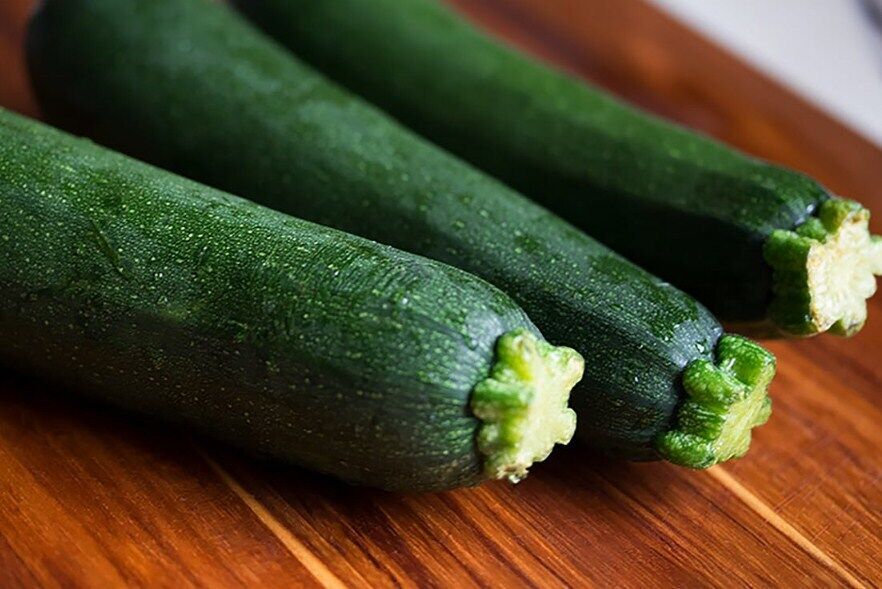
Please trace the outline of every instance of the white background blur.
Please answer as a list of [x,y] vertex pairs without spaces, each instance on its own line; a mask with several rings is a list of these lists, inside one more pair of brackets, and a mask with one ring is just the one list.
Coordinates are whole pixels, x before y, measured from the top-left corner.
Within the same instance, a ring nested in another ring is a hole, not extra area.
[[[667,11],[792,88],[882,147],[882,0],[651,0]],[[879,12],[879,24],[875,26],[868,7],[874,3]]]

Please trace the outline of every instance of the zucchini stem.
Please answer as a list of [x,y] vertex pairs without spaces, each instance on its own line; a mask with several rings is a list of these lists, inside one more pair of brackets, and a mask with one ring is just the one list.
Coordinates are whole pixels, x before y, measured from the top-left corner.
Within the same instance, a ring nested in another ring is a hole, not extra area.
[[771,414],[771,400],[766,392],[775,372],[775,357],[750,339],[727,334],[721,338],[717,348],[717,363],[700,358],[688,365],[683,374],[683,386],[687,395],[676,416],[676,427],[660,436],[656,446],[660,454],[669,462],[692,468],[706,468],[727,460],[743,456],[750,447],[752,429],[765,423]]
[[861,329],[867,317],[867,300],[877,291],[875,276],[882,274],[882,238],[870,234],[868,224],[871,213],[857,202],[841,199],[831,199],[821,204],[815,215],[792,231],[780,230],[773,232],[766,241],[764,255],[773,270],[773,298],[769,315],[776,331],[792,336],[809,336],[828,331],[836,335],[851,336]]
[[525,477],[530,466],[535,462],[544,460],[551,452],[555,444],[567,444],[575,432],[576,413],[568,407],[569,394],[573,386],[581,380],[585,362],[576,351],[569,348],[553,346],[524,329],[518,329],[501,336],[496,345],[496,360],[488,377],[475,386],[471,402],[472,412],[483,422],[477,433],[478,448],[484,456],[484,470],[489,479],[504,479],[516,483]]

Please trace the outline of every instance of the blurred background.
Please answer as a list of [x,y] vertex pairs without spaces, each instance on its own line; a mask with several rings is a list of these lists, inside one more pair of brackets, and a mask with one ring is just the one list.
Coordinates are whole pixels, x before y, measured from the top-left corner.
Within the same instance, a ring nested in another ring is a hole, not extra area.
[[[867,138],[882,147],[882,0],[645,0],[650,5],[732,53]],[[531,50],[541,53],[584,75],[587,70],[616,70],[611,77],[618,78],[641,64],[622,64],[629,47],[647,63],[638,74],[646,79],[669,74],[682,76],[678,68],[664,67],[667,54],[680,55],[681,48],[670,48],[655,19],[645,20],[641,2],[613,0],[548,0],[540,11],[567,20],[574,33],[583,39],[600,35],[600,41],[572,63],[554,51],[554,44],[526,43]],[[31,1],[25,0],[0,0],[0,103],[33,115],[19,52],[21,34]],[[525,0],[448,0],[481,19],[493,14],[497,28],[511,30],[516,41],[524,42],[516,29],[536,25],[536,3]],[[595,59],[599,44],[626,50],[624,55],[606,56],[613,65],[585,64],[582,59]],[[592,77],[637,102],[644,102],[640,96],[631,96],[627,88],[615,86],[623,80],[607,80],[607,71],[600,71]],[[633,34],[610,43],[611,36],[629,29]],[[559,35],[560,27],[553,22],[546,24]],[[573,47],[562,47],[560,53],[574,54]],[[512,22],[499,22],[500,15]]]
[[882,145],[882,0],[651,0],[657,5],[815,102],[870,138],[878,145]]

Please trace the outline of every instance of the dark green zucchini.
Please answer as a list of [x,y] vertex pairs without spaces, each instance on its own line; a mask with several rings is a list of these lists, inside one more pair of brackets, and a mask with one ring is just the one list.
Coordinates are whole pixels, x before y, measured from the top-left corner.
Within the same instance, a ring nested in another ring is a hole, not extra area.
[[[647,274],[530,201],[409,132],[385,115],[330,83],[221,6],[202,0],[49,0],[31,23],[28,46],[30,67],[44,111],[67,126],[84,125],[100,139],[198,179],[296,215],[450,263],[482,277],[509,292],[552,341],[567,342],[587,359],[583,384],[572,397],[581,439],[599,448],[634,459],[664,458],[687,466],[704,467],[746,452],[751,429],[769,415],[765,387],[773,369],[770,355],[741,339],[719,341],[723,331],[715,319],[690,297]],[[712,396],[683,373],[704,371],[717,362],[716,375],[740,366],[758,366],[762,374],[736,369],[736,378],[717,382]],[[712,426],[698,426],[694,414],[705,414]]]
[[875,274],[882,274],[882,240],[870,240],[867,211],[853,202],[835,199],[814,179],[747,156],[707,138],[630,108],[597,89],[542,65],[490,39],[434,0],[237,0],[240,9],[310,64],[383,108],[408,125],[553,210],[625,256],[694,295],[721,318],[757,335],[807,336],[826,331],[849,336],[861,328],[866,318],[866,301],[876,290]]
[[521,478],[533,461],[545,459],[555,443],[567,443],[575,429],[575,414],[566,406],[570,389],[582,373],[582,360],[572,349],[550,347],[511,299],[484,281],[442,264],[285,215],[171,175],[0,109],[0,360],[64,382],[116,405],[179,422],[232,443],[358,483],[409,491],[443,489],[499,478]]

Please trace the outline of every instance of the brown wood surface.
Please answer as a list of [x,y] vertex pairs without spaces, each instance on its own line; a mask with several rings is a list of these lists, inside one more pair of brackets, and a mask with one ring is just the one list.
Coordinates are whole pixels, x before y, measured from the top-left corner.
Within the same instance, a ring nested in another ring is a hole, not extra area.
[[[749,457],[706,472],[689,472],[663,464],[620,464],[589,456],[575,447],[559,453],[516,488],[500,484],[428,496],[402,496],[355,488],[296,469],[255,462],[205,441],[71,398],[65,391],[18,376],[0,374],[0,587],[227,586],[510,586],[875,586],[882,582],[882,299],[876,297],[867,329],[853,339],[820,338],[769,345],[779,357],[779,375],[772,388],[776,409],[770,424],[758,430]],[[466,13],[502,36],[645,107],[715,135],[753,153],[803,169],[838,191],[882,211],[882,152],[818,110],[640,0],[454,0]],[[0,0],[0,105],[37,115],[21,62],[21,34],[31,0]]]

